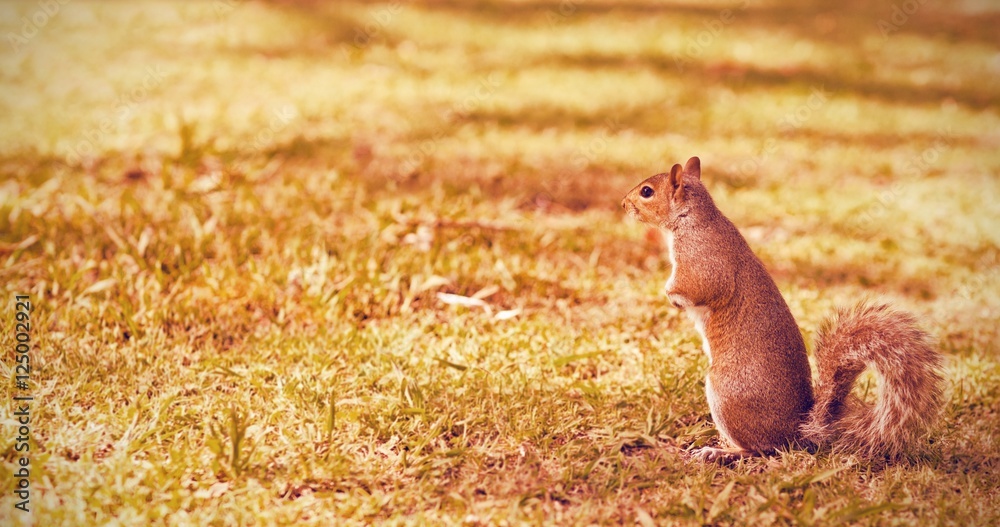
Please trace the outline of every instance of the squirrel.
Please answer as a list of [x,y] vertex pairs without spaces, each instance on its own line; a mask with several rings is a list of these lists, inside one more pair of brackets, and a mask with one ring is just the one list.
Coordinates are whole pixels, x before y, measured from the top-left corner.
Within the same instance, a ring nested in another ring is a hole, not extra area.
[[[776,284],[734,224],[720,212],[701,180],[700,159],[692,156],[683,168],[675,163],[670,172],[652,176],[633,188],[621,203],[629,216],[661,229],[666,237],[672,271],[665,290],[670,303],[686,312],[700,334],[709,363],[705,389],[712,419],[726,447],[701,447],[691,453],[701,461],[729,463],[744,457],[766,455],[786,446],[826,447],[868,458],[896,459],[904,454],[931,425],[940,407],[942,394],[942,358],[914,316],[883,303],[863,301],[851,309],[841,309],[821,326],[816,338],[817,383],[814,390],[810,366],[800,330]],[[880,379],[876,402],[871,406],[850,393],[856,379],[869,366]]]

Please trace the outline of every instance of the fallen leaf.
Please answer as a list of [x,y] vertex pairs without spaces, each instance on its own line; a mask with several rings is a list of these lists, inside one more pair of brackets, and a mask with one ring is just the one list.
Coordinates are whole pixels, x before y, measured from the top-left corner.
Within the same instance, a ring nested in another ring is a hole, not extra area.
[[436,275],[432,275],[425,280],[416,288],[416,292],[419,293],[440,287],[451,283],[451,281],[444,277]]
[[106,290],[116,285],[117,280],[113,278],[109,278],[97,282],[88,287],[87,289],[82,292],[81,296],[86,296],[91,294],[95,294]]
[[439,300],[448,305],[457,305],[469,307],[480,307],[485,309],[489,309],[488,304],[481,299],[448,293],[442,293],[440,292],[435,294]]
[[480,299],[484,299],[490,297],[501,289],[495,285],[491,285],[484,288],[473,294],[472,298]]
[[510,310],[504,310],[497,313],[494,317],[495,319],[500,321],[507,320],[514,318],[521,314],[522,310],[520,309],[512,309]]

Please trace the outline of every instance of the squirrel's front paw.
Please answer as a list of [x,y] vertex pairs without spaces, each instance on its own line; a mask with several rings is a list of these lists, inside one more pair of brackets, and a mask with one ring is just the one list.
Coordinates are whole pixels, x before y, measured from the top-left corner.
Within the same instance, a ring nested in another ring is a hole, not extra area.
[[692,451],[690,455],[695,459],[707,463],[717,463],[727,465],[752,454],[744,450],[740,450],[709,447],[702,447]]

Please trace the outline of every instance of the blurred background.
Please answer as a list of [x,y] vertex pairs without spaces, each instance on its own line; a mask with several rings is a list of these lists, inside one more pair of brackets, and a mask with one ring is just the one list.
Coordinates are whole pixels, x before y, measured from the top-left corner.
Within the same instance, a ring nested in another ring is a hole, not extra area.
[[486,191],[575,209],[613,206],[631,183],[691,155],[701,155],[713,180],[728,187],[859,185],[873,192],[890,179],[923,179],[947,173],[966,182],[994,174],[997,164],[998,22],[997,6],[990,1],[806,2],[526,1],[266,2],[219,0],[214,2],[109,4],[77,2],[47,8],[35,2],[5,2],[0,20],[4,25],[2,132],[5,152],[32,152],[86,171],[113,162],[153,175],[165,159],[184,159],[210,170],[239,171],[240,164],[299,163],[401,188],[443,181]]

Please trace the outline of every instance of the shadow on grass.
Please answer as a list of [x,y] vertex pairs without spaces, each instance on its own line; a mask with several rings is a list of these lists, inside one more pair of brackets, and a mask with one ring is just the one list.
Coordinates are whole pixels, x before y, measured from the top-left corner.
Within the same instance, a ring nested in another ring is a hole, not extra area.
[[827,69],[799,68],[770,69],[725,62],[711,63],[688,60],[683,57],[664,54],[649,54],[639,57],[609,54],[576,55],[556,54],[525,64],[538,67],[552,65],[585,69],[626,69],[645,68],[666,76],[682,77],[692,86],[720,85],[739,90],[793,86],[816,88],[835,93],[850,93],[882,102],[937,105],[948,99],[975,109],[993,108],[1000,104],[1000,98],[992,89],[966,85],[959,88],[880,81],[871,79],[871,73],[877,66],[871,65],[853,72],[840,72]]
[[872,291],[891,291],[896,294],[925,301],[931,300],[949,292],[944,290],[925,276],[918,276],[904,271],[899,265],[891,263],[878,264],[862,261],[826,258],[821,261],[802,258],[769,263],[768,267],[775,280],[781,283],[791,283],[801,288],[822,290],[834,286],[850,286]]
[[[879,38],[879,20],[893,25],[886,39],[905,34],[954,42],[968,41],[1000,47],[1000,34],[993,29],[1000,23],[1000,13],[963,14],[922,7],[903,21],[890,9],[852,1],[850,6],[828,2],[744,8],[737,1],[734,5],[733,27],[751,27],[772,33],[787,33],[802,41],[824,41],[842,47],[848,56],[854,55],[859,65],[855,71],[839,71],[820,67],[772,69],[737,64],[704,62],[695,57],[654,53],[637,56],[614,54],[569,55],[555,54],[534,60],[534,66],[625,69],[643,68],[669,76],[684,76],[691,85],[720,84],[737,89],[768,88],[778,86],[823,87],[827,91],[852,93],[883,102],[938,105],[947,98],[974,109],[995,108],[1000,102],[995,88],[970,83],[957,87],[872,80],[872,75],[879,66],[870,60],[861,45],[866,39]],[[518,24],[530,27],[545,23],[547,15],[559,17],[560,23],[569,23],[583,18],[616,14],[640,18],[655,15],[677,15],[709,21],[719,19],[721,9],[700,7],[607,2],[580,4],[553,1],[514,3],[489,1],[465,2],[428,0],[405,4],[397,10],[414,6],[429,10],[443,10],[459,14],[464,18]],[[392,29],[392,16],[387,7],[367,6],[366,14],[346,13],[341,9],[322,9],[310,2],[280,2],[282,6],[308,14],[318,33],[303,36],[299,44],[278,49],[244,49],[238,50],[274,57],[323,54],[335,49],[357,56],[374,40],[394,47],[407,38]],[[718,38],[725,38],[724,25]],[[668,17],[663,23],[668,27],[671,21]]]
[[862,36],[874,33],[882,35],[879,22],[890,24],[884,32],[889,37],[904,34],[1000,46],[1000,34],[994,30],[1000,22],[1000,12],[963,12],[943,10],[938,6],[922,6],[913,13],[896,13],[891,5],[854,0],[847,1],[815,0],[808,2],[785,1],[764,6],[753,6],[751,2],[738,0],[716,7],[702,7],[697,5],[599,0],[592,1],[540,0],[528,2],[514,2],[490,0],[467,1],[457,0],[415,0],[407,5],[417,5],[429,9],[456,12],[470,17],[526,24],[541,22],[557,23],[574,21],[586,17],[621,15],[638,18],[660,15],[678,15],[708,20],[719,19],[723,10],[729,9],[734,15],[736,24],[790,32],[805,40],[823,40],[836,43],[857,43]]

